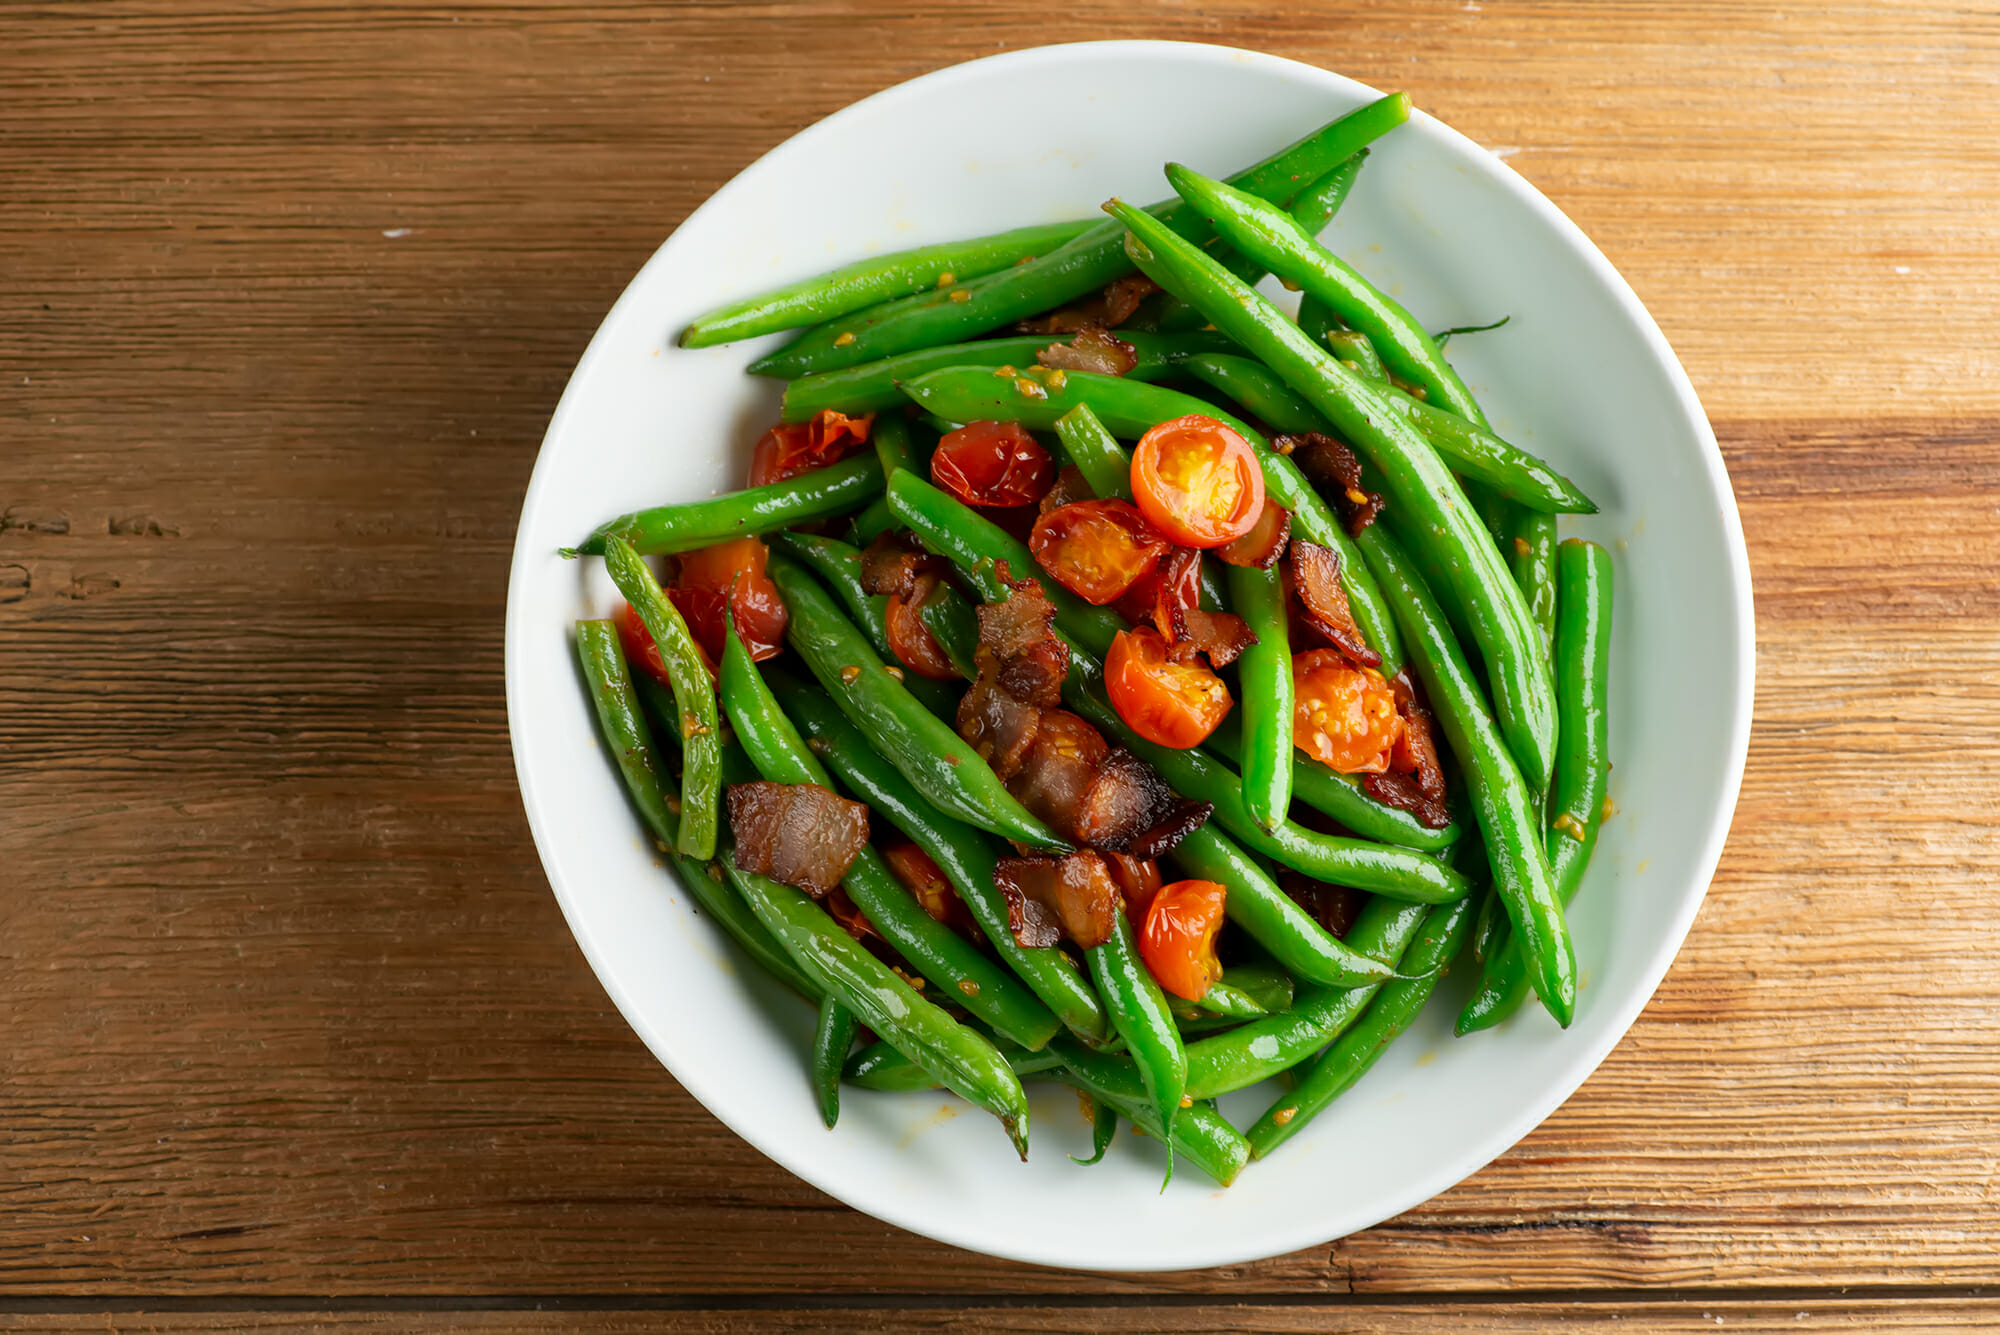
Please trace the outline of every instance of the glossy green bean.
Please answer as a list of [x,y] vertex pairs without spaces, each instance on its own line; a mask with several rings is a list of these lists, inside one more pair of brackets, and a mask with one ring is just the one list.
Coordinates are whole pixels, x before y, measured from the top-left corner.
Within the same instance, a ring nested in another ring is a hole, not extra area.
[[885,479],[899,469],[921,471],[915,455],[908,424],[899,413],[879,416],[871,427],[871,439]]
[[[1069,846],[1011,796],[983,758],[918,701],[887,668],[825,590],[804,567],[774,553],[767,568],[790,612],[786,639],[849,718],[906,778],[943,810],[982,829],[1044,850],[1067,851]],[[898,481],[915,475],[898,472]]]
[[957,671],[969,680],[976,677],[977,615],[973,605],[954,588],[945,585],[935,592],[919,609],[919,617]]
[[872,451],[783,482],[737,491],[705,500],[650,508],[625,514],[602,525],[574,549],[562,549],[562,556],[601,555],[609,538],[620,537],[642,555],[677,553],[700,549],[738,537],[762,535],[783,528],[858,510],[883,493],[883,476],[879,459]]
[[1028,258],[1051,252],[1098,224],[1091,219],[1019,228],[969,240],[933,244],[865,259],[707,312],[684,328],[678,342],[684,348],[702,348],[821,323],[888,300],[938,290],[949,291],[953,284],[1008,268]]
[[1133,496],[1130,483],[1130,458],[1086,403],[1080,403],[1055,421],[1055,429],[1090,489],[1098,498],[1131,501]]
[[[1335,357],[1351,368],[1363,379],[1378,386],[1388,386],[1391,382],[1389,374],[1367,336],[1360,331],[1332,328],[1313,336],[1328,347]],[[1301,329],[1308,329],[1303,316],[1305,308],[1302,302]],[[1421,402],[1405,395],[1411,402]]]
[[1082,1166],[1089,1166],[1101,1161],[1113,1142],[1121,1119],[1115,1107],[1107,1102],[1092,1099],[1086,1092],[1081,1095],[1087,1101],[1091,1110],[1092,1126],[1092,1153],[1090,1157],[1080,1159],[1072,1155],[1072,1160]]
[[1527,601],[1530,613],[1546,642],[1552,644],[1557,604],[1557,524],[1554,516],[1512,505],[1508,518],[1506,554],[1510,568]]
[[[1562,543],[1558,555],[1559,587],[1556,638],[1558,699],[1563,731],[1548,806],[1550,821],[1545,839],[1558,896],[1565,907],[1573,900],[1598,838],[1604,813],[1609,766],[1607,701],[1613,589],[1612,561],[1605,549],[1573,539]],[[1459,1017],[1456,1028],[1461,1035],[1496,1024],[1514,1012],[1529,991],[1526,960],[1513,934],[1502,928],[1489,948],[1480,986]]]
[[1426,440],[1388,405],[1387,398],[1314,344],[1263,297],[1216,268],[1203,254],[1138,211],[1115,201],[1108,207],[1131,228],[1130,245],[1147,275],[1204,310],[1213,322],[1302,393],[1380,473],[1389,503],[1437,547],[1453,583],[1449,592],[1464,607],[1485,660],[1499,722],[1521,764],[1538,787],[1545,785],[1552,762],[1556,723],[1549,662],[1518,588],[1449,471]]
[[1149,1098],[1169,1136],[1179,1113],[1186,1077],[1185,1053],[1162,989],[1140,957],[1128,917],[1123,912],[1113,912],[1114,932],[1103,942],[1086,950],[1087,961],[1114,1027],[1137,1066]]
[[1029,1108],[1019,1081],[992,1043],[923,998],[801,892],[725,862],[726,874],[773,936],[791,953],[797,965],[858,1019],[953,1092],[996,1115],[1024,1161],[1028,1150]]
[[1261,1158],[1302,1129],[1340,1094],[1351,1088],[1389,1046],[1416,1018],[1463,945],[1477,911],[1475,903],[1469,900],[1435,908],[1403,960],[1407,976],[1384,985],[1359,1021],[1349,1028],[1246,1133],[1253,1155]]
[[[824,323],[749,368],[754,372],[788,379],[965,339],[1080,298],[1131,271],[1117,227],[1102,223],[1054,251],[1026,263],[936,292],[907,297]],[[1289,204],[1301,188],[1408,118],[1409,102],[1402,94],[1390,95],[1335,121],[1230,180],[1254,194]],[[1182,230],[1199,243],[1210,234],[1206,223],[1175,200],[1158,205],[1166,225]]]
[[1269,442],[1254,428],[1203,400],[1159,386],[1129,383],[1122,378],[1079,372],[1028,371],[1009,379],[986,372],[946,369],[904,383],[904,391],[914,400],[937,411],[965,413],[964,419],[1016,420],[1037,431],[1053,429],[1059,419],[1080,404],[1088,404],[1103,425],[1116,436],[1137,439],[1158,423],[1194,413],[1219,419],[1243,435],[1260,457],[1268,494],[1291,512],[1295,535],[1341,552],[1341,580],[1355,618],[1369,644],[1383,655],[1385,673],[1392,676],[1401,663],[1394,625],[1344,527],[1291,461],[1271,450]]
[[[847,1062],[843,1074],[844,1081],[857,1087],[880,1092],[911,1092],[939,1088],[936,1078],[887,1043],[877,1039],[854,1053]],[[1051,1047],[1032,1052],[998,1040],[994,1044],[1018,1078],[1044,1073],[1062,1066],[1062,1059]]]
[[[1212,1018],[1255,1019],[1286,1009],[1291,1004],[1292,990],[1289,976],[1276,971],[1267,976],[1261,973],[1251,976],[1249,965],[1225,970],[1198,1002],[1167,994],[1168,1007],[1186,1033],[1186,1022]],[[1281,989],[1274,984],[1280,979],[1284,981]]]
[[898,525],[895,517],[890,510],[884,497],[878,496],[855,516],[848,530],[848,543],[858,548],[864,548],[883,533],[893,531]]
[[1113,1108],[1155,1140],[1170,1144],[1173,1152],[1225,1187],[1233,1182],[1249,1158],[1248,1146],[1239,1133],[1208,1103],[1198,1101],[1178,1111],[1170,1130],[1162,1121],[1136,1064],[1128,1057],[1091,1051],[1061,1038],[1051,1045],[1064,1058],[1057,1077]]
[[[1037,364],[1037,352],[1069,338],[1063,335],[1037,335],[980,340],[923,349],[789,381],[784,392],[781,413],[784,422],[804,421],[828,407],[845,413],[882,412],[902,407],[906,401],[897,383],[945,367],[1031,366]],[[1206,352],[1230,352],[1235,346],[1212,330],[1162,335],[1121,328],[1116,336],[1134,348],[1135,366],[1125,375],[1148,382],[1171,375],[1186,357]]]
[[667,667],[681,723],[682,775],[678,852],[704,860],[714,855],[719,821],[721,741],[716,697],[703,657],[678,610],[665,595],[649,567],[624,541],[613,537],[605,545],[605,563],[615,585],[633,607],[660,650]]
[[1536,993],[1559,1023],[1566,1028],[1575,1010],[1576,962],[1543,844],[1535,801],[1489,711],[1475,679],[1435,600],[1400,545],[1382,525],[1372,525],[1362,535],[1363,549],[1401,624],[1414,668],[1455,756],[1488,851],[1496,885],[1516,934],[1522,938]]
[[[885,663],[900,663],[889,641],[886,626],[887,596],[867,594],[860,579],[861,551],[850,544],[818,535],[788,531],[770,535],[772,549],[782,551],[807,565],[838,598],[850,620],[862,631]],[[904,685],[914,697],[934,714],[946,720],[955,718],[959,693],[951,683],[925,677],[904,665]]]
[[1239,767],[1243,802],[1249,817],[1266,830],[1275,830],[1287,820],[1293,793],[1294,693],[1286,589],[1280,564],[1266,569],[1232,566],[1226,571],[1232,604],[1256,639],[1237,659],[1241,752]]
[[839,1087],[847,1053],[852,1047],[858,1031],[858,1024],[852,1012],[831,996],[821,1000],[810,1059],[811,1080],[822,1119],[828,1128],[835,1127],[839,1114]]
[[985,834],[941,812],[873,748],[866,737],[826,696],[787,675],[772,670],[768,679],[785,713],[803,729],[812,748],[852,794],[869,805],[874,816],[895,826],[927,853],[945,875],[993,947],[1026,985],[1066,1027],[1088,1040],[1099,1043],[1110,1035],[1109,1021],[1094,989],[1058,947],[1022,947],[1011,930],[1009,908],[995,881],[996,852]]
[[[1407,811],[1378,802],[1363,789],[1357,776],[1338,774],[1310,757],[1293,755],[1293,798],[1337,821],[1361,838],[1431,852],[1451,847],[1460,837],[1461,827],[1456,820],[1438,830],[1427,826]],[[1240,711],[1232,711],[1203,744],[1205,749],[1240,768],[1242,751]]]

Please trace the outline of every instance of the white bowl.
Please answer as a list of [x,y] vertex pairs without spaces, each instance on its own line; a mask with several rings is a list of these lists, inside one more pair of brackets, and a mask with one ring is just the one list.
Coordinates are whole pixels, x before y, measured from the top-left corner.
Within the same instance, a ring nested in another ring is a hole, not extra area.
[[[953,67],[875,95],[809,128],[752,165],[693,214],[632,280],[581,359],[551,423],[525,502],[512,569],[506,635],[507,702],[520,784],[539,852],[575,937],[623,1015],[684,1086],[721,1120],[789,1171],[860,1210],[958,1246],[1046,1265],[1112,1270],[1174,1269],[1243,1262],[1327,1241],[1409,1209],[1490,1162],[1563,1102],[1620,1039],[1659,983],[1697,910],[1723,845],[1745,757],[1754,683],[1750,577],[1736,509],[1717,445],[1683,370],[1625,281],[1557,208],[1472,141],[1422,114],[1377,144],[1329,243],[1433,328],[1513,318],[1505,330],[1458,339],[1450,352],[1503,434],[1549,459],[1605,507],[1563,530],[1612,545],[1617,569],[1611,740],[1616,807],[1571,917],[1584,986],[1567,1033],[1533,1007],[1494,1031],[1454,1041],[1452,986],[1346,1098],[1226,1191],[1184,1165],[1163,1194],[1159,1147],[1126,1135],[1102,1164],[1079,1168],[1089,1131],[1069,1090],[1034,1085],[1032,1162],[1018,1163],[993,1120],[945,1095],[845,1092],[838,1129],[821,1126],[804,1075],[811,1014],[741,961],[650,851],[600,743],[572,655],[570,625],[616,606],[600,563],[555,556],[607,517],[646,504],[701,497],[741,486],[751,442],[776,415],[777,386],[741,374],[776,339],[693,352],[673,346],[677,331],[706,308],[868,254],[1093,213],[1109,195],[1148,200],[1169,194],[1159,168],[1171,158],[1219,175],[1261,158],[1376,93],[1336,74],[1261,54],[1199,44],[1108,42],[1029,49]],[[1224,1101],[1240,1125],[1263,1108],[1264,1089]]]

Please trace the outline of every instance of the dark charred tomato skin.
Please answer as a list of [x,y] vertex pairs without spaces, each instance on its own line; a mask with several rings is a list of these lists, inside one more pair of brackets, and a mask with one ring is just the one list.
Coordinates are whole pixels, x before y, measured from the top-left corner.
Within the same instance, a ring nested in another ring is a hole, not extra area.
[[676,576],[666,591],[711,662],[720,662],[726,634],[726,612],[733,611],[739,635],[755,661],[765,661],[781,653],[788,617],[784,602],[765,570],[769,552],[760,539],[747,536],[681,555]]
[[1363,774],[1387,772],[1404,727],[1392,686],[1372,669],[1354,667],[1336,650],[1318,650],[1293,656],[1295,712],[1294,740],[1297,747],[1337,772]]
[[755,487],[781,482],[836,463],[868,443],[874,414],[851,418],[833,409],[824,409],[807,422],[774,426],[760,438],[753,449],[748,485]]
[[1188,1001],[1200,1001],[1223,972],[1213,944],[1225,918],[1226,888],[1216,882],[1184,879],[1159,889],[1148,907],[1138,943],[1142,960],[1165,990]]
[[943,436],[932,457],[931,470],[933,483],[965,504],[980,507],[1001,508],[1036,504],[1054,483],[1055,469],[1051,456],[1019,423],[980,420],[969,423]]
[[904,667],[922,676],[936,680],[960,680],[960,675],[919,615],[922,604],[939,583],[935,576],[924,576],[909,595],[893,594],[888,596],[884,613],[886,638],[894,655]]
[[1209,736],[1234,704],[1223,681],[1205,665],[1173,662],[1166,639],[1148,626],[1118,633],[1105,660],[1105,689],[1116,712],[1137,734],[1156,744],[1182,750],[1197,746]]
[[1170,546],[1133,505],[1121,500],[1088,500],[1061,506],[1037,518],[1029,539],[1029,548],[1043,569],[1071,592],[1096,606],[1114,602],[1155,572]]
[[1138,442],[1132,459],[1131,480],[1135,502],[1148,521],[1175,544],[1200,549],[1222,547],[1245,535],[1257,522],[1265,502],[1263,470],[1246,438],[1215,418],[1194,414],[1164,422],[1150,429]]

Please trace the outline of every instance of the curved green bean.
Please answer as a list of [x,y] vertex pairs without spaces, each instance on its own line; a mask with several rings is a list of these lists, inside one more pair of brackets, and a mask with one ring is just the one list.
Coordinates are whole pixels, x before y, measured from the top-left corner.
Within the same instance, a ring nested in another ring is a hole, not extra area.
[[1056,420],[1054,428],[1093,493],[1100,499],[1133,500],[1130,482],[1130,458],[1094,413],[1088,403],[1079,403]]
[[[1338,774],[1316,760],[1296,753],[1293,758],[1294,799],[1332,818],[1362,838],[1430,852],[1446,850],[1458,841],[1462,829],[1457,821],[1437,830],[1425,825],[1409,812],[1380,802],[1367,793],[1356,776]],[[1233,710],[1204,743],[1204,748],[1240,768],[1242,752],[1241,723]]]
[[[856,1051],[847,1062],[843,1074],[844,1081],[857,1087],[879,1092],[912,1092],[939,1088],[935,1078],[888,1043],[878,1040]],[[1051,1047],[1031,1052],[1000,1040],[994,1044],[1018,1078],[1048,1072],[1062,1065],[1062,1058]]]
[[1135,1063],[1129,1057],[1090,1051],[1069,1040],[1059,1039],[1050,1045],[1063,1060],[1056,1077],[1116,1110],[1152,1138],[1171,1145],[1172,1152],[1187,1160],[1224,1187],[1230,1185],[1247,1162],[1250,1150],[1240,1134],[1209,1103],[1199,1101],[1179,1109],[1169,1133]]
[[853,1013],[830,996],[821,1000],[811,1052],[810,1070],[816,1101],[825,1124],[829,1129],[836,1125],[839,1114],[839,1087],[846,1057],[857,1035],[858,1023]]
[[885,532],[893,531],[897,526],[896,518],[890,510],[884,497],[878,496],[856,515],[849,528],[848,541],[857,548],[864,548]]
[[1294,694],[1286,593],[1281,566],[1275,563],[1268,569],[1231,566],[1227,571],[1231,602],[1257,640],[1243,650],[1237,661],[1241,726],[1241,794],[1249,817],[1266,830],[1276,830],[1286,821],[1293,793],[1294,723]]
[[1084,953],[1114,1027],[1140,1072],[1147,1093],[1169,1135],[1181,1109],[1186,1073],[1185,1051],[1161,987],[1140,958],[1129,920],[1123,912],[1114,912],[1114,932],[1104,941]]
[[625,514],[602,525],[575,548],[560,550],[565,557],[602,554],[610,537],[623,539],[642,555],[678,553],[712,546],[736,537],[760,535],[790,526],[858,510],[882,493],[883,478],[880,460],[872,451],[782,482],[742,490],[705,500],[650,508]]
[[[1319,341],[1325,344],[1337,359],[1347,365],[1365,380],[1380,387],[1391,386],[1389,373],[1366,335],[1357,331],[1331,327],[1314,335],[1305,320],[1306,305],[1302,302],[1300,326]],[[1404,398],[1413,403],[1422,403],[1405,393]],[[1315,309],[1325,309],[1314,302]]]

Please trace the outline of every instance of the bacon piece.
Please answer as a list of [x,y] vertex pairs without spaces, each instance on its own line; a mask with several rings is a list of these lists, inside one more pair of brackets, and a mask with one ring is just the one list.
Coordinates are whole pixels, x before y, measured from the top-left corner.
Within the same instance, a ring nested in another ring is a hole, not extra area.
[[1244,620],[1234,614],[1206,612],[1200,608],[1200,552],[1177,547],[1152,579],[1151,607],[1146,614],[1128,618],[1137,621],[1150,620],[1170,646],[1170,657],[1185,664],[1197,654],[1205,654],[1213,668],[1225,666],[1258,641]]
[[1416,778],[1410,774],[1389,771],[1381,773],[1369,773],[1361,776],[1361,786],[1368,795],[1385,805],[1408,811],[1428,828],[1441,829],[1450,824],[1449,810],[1441,800],[1429,797],[1422,790]]
[[982,604],[977,611],[979,629],[978,642],[1002,660],[1025,651],[1040,641],[1054,638],[1052,628],[1057,610],[1035,578],[1014,579],[1005,561],[998,563],[996,572],[1009,590],[1009,595],[1001,601]]
[[1107,329],[1115,328],[1130,319],[1147,297],[1160,289],[1144,275],[1134,274],[1113,281],[1093,296],[1045,315],[1019,321],[1015,327],[1023,334],[1073,334],[1091,326]]
[[1062,685],[1068,672],[1068,648],[1062,641],[1052,636],[1005,660],[998,667],[998,688],[1024,703],[1051,709],[1060,702]]
[[1073,465],[1065,465],[1059,472],[1051,489],[1042,498],[1037,507],[1037,518],[1063,506],[1085,500],[1093,499],[1095,495],[1080,470]]
[[1091,847],[1127,853],[1143,858],[1156,857],[1170,850],[1187,834],[1204,824],[1212,810],[1211,804],[1186,801],[1177,796],[1151,767],[1122,747],[1106,754],[1086,795],[1074,829],[1075,838]]
[[1149,858],[1142,858],[1119,852],[1106,852],[1102,855],[1123,897],[1127,914],[1135,923],[1142,923],[1154,897],[1163,886],[1164,880],[1157,862]]
[[[1053,913],[1063,934],[1085,950],[1103,943],[1116,931],[1116,917],[1122,902],[1118,887],[1100,855],[1085,849],[1062,858],[1002,858],[996,866],[995,881],[1009,902],[1011,920],[1017,898],[1021,901],[1023,920],[1032,920],[1031,903]],[[1016,930],[1016,939],[1023,945],[1032,944]]]
[[1017,699],[1000,685],[1000,665],[991,651],[981,647],[976,654],[977,677],[960,702],[956,717],[956,731],[987,761],[1004,783],[1019,770],[1034,743],[1043,707]]
[[1241,537],[1217,550],[1218,558],[1231,565],[1267,570],[1283,555],[1291,534],[1291,515],[1286,508],[1267,498],[1257,520],[1251,529]]
[[1030,811],[1060,832],[1075,829],[1082,806],[1110,748],[1095,728],[1073,713],[1053,708],[1043,711],[1033,745],[1020,769],[1007,784],[1009,792]]
[[1367,899],[1364,893],[1351,888],[1313,879],[1295,871],[1285,870],[1278,875],[1279,887],[1334,937],[1343,937],[1351,929]]
[[1445,802],[1446,787],[1431,716],[1404,672],[1389,681],[1404,726],[1401,736],[1390,753],[1388,772],[1362,775],[1362,789],[1379,802],[1408,812],[1429,828],[1440,829],[1450,824],[1450,814]]
[[1057,342],[1037,351],[1036,360],[1045,367],[1080,371],[1112,376],[1122,376],[1137,366],[1136,350],[1131,344],[1118,339],[1101,325],[1085,325],[1069,343]]
[[1027,896],[1018,884],[996,874],[996,887],[1000,890],[1008,905],[1010,930],[1018,945],[1027,948],[1055,946],[1061,938],[1061,925],[1055,911],[1039,900]]
[[865,804],[842,798],[815,784],[788,785],[758,781],[730,786],[727,792],[731,827],[736,842],[735,859],[738,868],[768,876],[822,899],[836,888],[869,838],[869,811]]
[[1381,495],[1364,491],[1361,486],[1362,475],[1359,460],[1345,443],[1322,433],[1308,432],[1280,437],[1272,443],[1277,452],[1288,455],[1322,493],[1328,495],[1341,511],[1350,535],[1357,535],[1371,523],[1385,505]]
[[1381,666],[1381,655],[1367,644],[1353,618],[1346,593],[1339,581],[1340,555],[1336,550],[1301,540],[1290,543],[1287,554],[1287,568],[1307,626],[1330,642],[1349,662],[1359,667],[1375,668]]
[[928,574],[941,577],[947,568],[943,559],[917,550],[893,533],[883,533],[862,552],[859,577],[864,591],[871,595],[899,596],[910,601],[920,579]]

